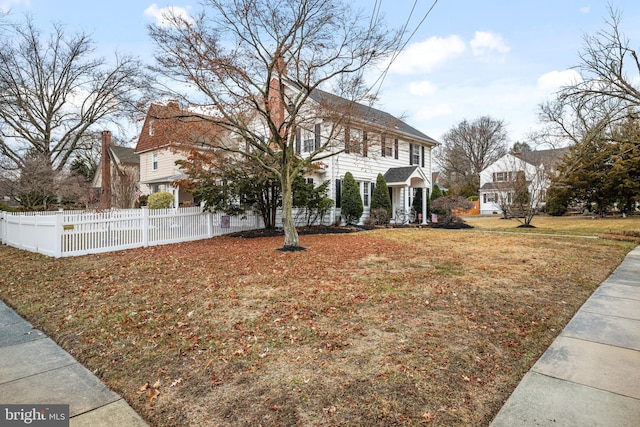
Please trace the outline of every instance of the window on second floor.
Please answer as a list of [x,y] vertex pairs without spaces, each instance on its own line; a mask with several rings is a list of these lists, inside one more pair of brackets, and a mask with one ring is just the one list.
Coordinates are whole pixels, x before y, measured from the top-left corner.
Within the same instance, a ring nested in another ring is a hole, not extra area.
[[514,177],[514,176],[513,172],[494,172],[493,175],[493,182],[499,182],[512,181]]
[[152,170],[157,170],[158,168],[158,155],[157,153],[153,153],[152,156]]
[[381,137],[381,155],[384,157],[392,157],[394,154],[394,148],[390,141],[387,141],[387,139],[383,134]]
[[410,158],[410,165],[420,165],[421,154],[420,147],[419,145],[415,144],[410,144],[410,154],[409,152]]
[[366,131],[355,129],[345,128],[345,153],[358,154],[364,157],[368,156],[367,155],[368,135]]
[[303,152],[311,153],[312,152],[319,149],[321,145],[321,124],[315,124],[312,129],[301,129],[302,149]]

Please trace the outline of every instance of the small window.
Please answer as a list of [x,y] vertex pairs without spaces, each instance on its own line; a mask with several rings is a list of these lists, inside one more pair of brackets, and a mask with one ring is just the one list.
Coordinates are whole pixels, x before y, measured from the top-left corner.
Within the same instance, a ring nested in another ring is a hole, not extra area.
[[392,157],[394,148],[391,144],[387,142],[386,137],[383,135],[381,138],[381,153],[383,157]]
[[154,136],[155,132],[155,121],[156,120],[152,119],[149,121],[148,132],[149,136]]
[[314,179],[312,177],[308,177],[307,179],[306,177],[306,183],[309,184],[314,185]]
[[399,142],[397,138],[395,139],[394,140],[394,148],[393,146],[394,152],[394,159],[396,159],[396,161],[399,157]]
[[152,170],[157,170],[158,168],[158,155],[157,153],[153,153],[152,158]]
[[410,165],[419,165],[420,163],[420,146],[416,144],[410,144]]
[[364,207],[368,207],[369,205],[369,200],[370,196],[369,191],[370,187],[370,183],[366,182],[363,182],[363,187],[362,185],[363,191],[363,203]]
[[314,151],[315,143],[315,136],[314,132],[306,129],[302,131],[303,141],[302,140],[303,152],[305,152],[310,153]]

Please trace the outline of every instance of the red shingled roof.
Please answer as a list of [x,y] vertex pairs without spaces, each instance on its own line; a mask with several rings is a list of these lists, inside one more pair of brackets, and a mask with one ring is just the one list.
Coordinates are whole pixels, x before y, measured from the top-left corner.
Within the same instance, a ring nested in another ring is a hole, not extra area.
[[190,148],[195,146],[210,145],[214,144],[215,137],[220,135],[220,128],[214,124],[200,117],[191,116],[176,103],[170,103],[166,105],[152,104],[149,109],[136,147],[135,152],[140,153],[164,147],[181,148]]

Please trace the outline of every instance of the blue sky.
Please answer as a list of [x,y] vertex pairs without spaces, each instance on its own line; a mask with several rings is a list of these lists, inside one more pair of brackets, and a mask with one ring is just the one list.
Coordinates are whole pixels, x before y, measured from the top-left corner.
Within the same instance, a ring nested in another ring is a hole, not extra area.
[[[482,115],[489,115],[506,123],[511,142],[527,140],[528,133],[537,128],[537,105],[551,97],[558,87],[575,76],[571,68],[579,63],[578,54],[583,43],[583,36],[605,28],[605,20],[608,16],[608,3],[600,0],[544,0],[530,1],[490,0],[439,0],[411,40],[405,51],[392,65],[382,85],[378,107],[404,119],[413,126],[437,139],[463,119],[472,120]],[[0,11],[11,11],[9,19],[21,19],[26,12],[32,14],[45,35],[50,30],[52,21],[64,24],[69,32],[84,31],[91,34],[101,55],[110,56],[116,51],[138,55],[151,62],[152,46],[145,27],[154,21],[163,7],[178,7],[186,13],[196,13],[200,8],[199,2],[192,0],[155,1],[139,0],[0,0]],[[640,48],[640,1],[623,0],[610,3],[622,12],[622,30],[630,40],[631,47]],[[415,0],[381,0],[381,10],[391,27],[405,24]],[[432,4],[433,0],[419,0],[408,28],[413,31]],[[359,7],[371,10],[375,0],[353,0]]]

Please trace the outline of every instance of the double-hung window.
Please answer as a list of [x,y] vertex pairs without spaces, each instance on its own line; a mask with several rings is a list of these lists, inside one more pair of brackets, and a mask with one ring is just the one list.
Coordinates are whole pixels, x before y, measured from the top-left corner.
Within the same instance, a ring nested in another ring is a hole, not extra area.
[[420,163],[420,146],[416,144],[410,144],[410,165],[419,165]]

